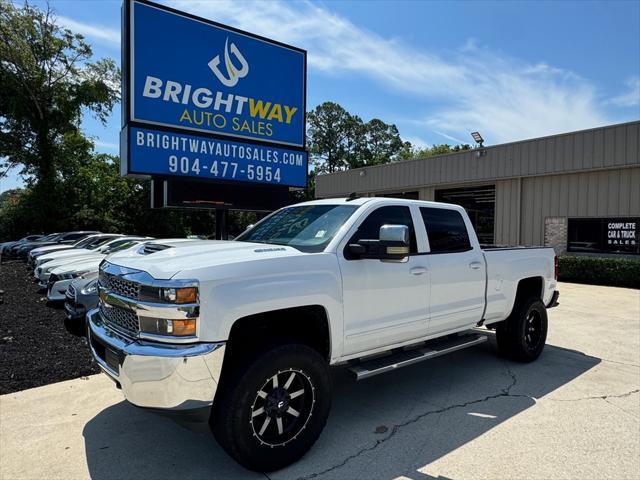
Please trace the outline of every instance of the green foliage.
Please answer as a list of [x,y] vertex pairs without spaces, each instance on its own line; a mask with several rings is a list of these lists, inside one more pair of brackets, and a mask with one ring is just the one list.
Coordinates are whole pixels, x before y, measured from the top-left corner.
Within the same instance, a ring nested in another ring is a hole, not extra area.
[[471,149],[470,145],[466,144],[451,146],[447,144],[442,144],[438,145],[434,145],[430,147],[422,148],[410,148],[402,153],[402,159],[424,158],[467,150]]
[[21,167],[20,173],[29,177],[30,195],[34,196],[39,206],[33,225],[44,230],[54,229],[56,204],[61,202],[60,191],[61,174],[76,160],[75,155],[69,155],[69,149],[88,152],[91,145],[78,129],[83,112],[90,112],[104,123],[119,98],[119,72],[113,60],[105,59],[91,62],[92,50],[83,37],[57,25],[53,13],[48,9],[44,11],[27,3],[19,7],[6,0],[0,0],[0,84],[3,90],[0,100],[0,157],[5,168]]
[[373,119],[365,123],[360,117],[351,114],[338,104],[333,102],[324,102],[307,115],[309,148],[316,171],[329,173],[341,170],[385,163],[400,159],[402,154],[411,149],[410,142],[403,142],[396,126],[391,124],[387,124],[379,119]]
[[452,146],[445,144],[422,148],[414,148],[410,142],[403,141],[396,126],[375,118],[365,123],[361,118],[350,113],[337,103],[325,102],[307,114],[308,127],[307,132],[308,144],[314,169],[321,173],[329,173],[337,171],[374,165],[415,158],[422,158],[471,149],[468,144]]
[[623,287],[634,288],[640,288],[640,259],[594,257],[586,256],[561,256],[559,259],[559,272],[561,281]]

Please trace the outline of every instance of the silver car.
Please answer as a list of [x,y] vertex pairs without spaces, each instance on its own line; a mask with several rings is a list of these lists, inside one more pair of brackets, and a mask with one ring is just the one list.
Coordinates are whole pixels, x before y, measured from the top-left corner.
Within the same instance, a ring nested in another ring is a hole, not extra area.
[[80,277],[71,283],[68,287],[65,294],[65,307],[66,317],[64,322],[66,330],[73,335],[84,336],[86,332],[86,312],[96,307],[98,300],[98,292],[97,288],[98,276],[98,272],[91,272]]

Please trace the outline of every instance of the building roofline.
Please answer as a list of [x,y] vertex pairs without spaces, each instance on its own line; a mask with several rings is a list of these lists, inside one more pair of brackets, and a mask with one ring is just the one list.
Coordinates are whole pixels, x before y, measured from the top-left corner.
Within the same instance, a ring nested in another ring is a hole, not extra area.
[[[630,125],[640,124],[640,119],[631,121],[614,124],[610,124],[586,129],[549,135],[499,144],[481,147],[482,150],[489,150],[531,142],[544,140],[578,134]],[[318,175],[319,176],[329,176],[351,172],[393,165],[401,165],[409,162],[429,160],[439,158],[464,154],[480,150],[480,148],[473,148],[468,150],[463,150],[425,157],[418,157],[386,163],[366,166],[356,168]]]

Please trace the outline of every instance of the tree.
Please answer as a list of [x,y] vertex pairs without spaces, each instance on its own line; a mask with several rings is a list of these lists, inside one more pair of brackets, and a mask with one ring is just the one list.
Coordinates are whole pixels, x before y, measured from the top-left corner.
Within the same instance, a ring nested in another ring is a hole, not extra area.
[[342,169],[346,166],[345,155],[345,143],[350,136],[350,132],[354,127],[354,119],[345,109],[335,102],[324,102],[307,115],[309,148],[315,168],[321,171],[330,173]]
[[457,152],[471,149],[471,145],[465,144],[451,146],[447,144],[442,144],[438,145],[432,145],[431,147],[419,148],[410,148],[402,155],[402,159],[423,158]]
[[119,72],[113,59],[102,59],[92,64],[92,49],[81,36],[56,25],[54,13],[47,7],[45,12],[26,3],[20,8],[5,0],[0,0],[0,84],[3,90],[0,100],[0,156],[3,160],[4,168],[21,167],[20,173],[33,179],[32,190],[38,208],[34,228],[41,230],[52,230],[56,221],[55,211],[59,209],[57,185],[61,182],[61,171],[75,159],[64,154],[69,145],[64,138],[70,134],[84,138],[79,128],[83,111],[89,111],[105,124],[114,105],[119,99]]
[[309,148],[316,171],[329,173],[339,170],[390,162],[400,159],[404,151],[411,149],[411,143],[403,142],[396,126],[392,124],[388,124],[379,119],[373,119],[366,123],[358,116],[351,114],[338,104],[333,102],[324,102],[307,115]]
[[391,162],[397,160],[399,154],[407,144],[410,146],[409,142],[403,142],[396,126],[392,124],[388,124],[379,119],[371,119],[365,126],[366,148],[365,146],[364,154],[360,160],[362,164],[357,166],[373,165]]

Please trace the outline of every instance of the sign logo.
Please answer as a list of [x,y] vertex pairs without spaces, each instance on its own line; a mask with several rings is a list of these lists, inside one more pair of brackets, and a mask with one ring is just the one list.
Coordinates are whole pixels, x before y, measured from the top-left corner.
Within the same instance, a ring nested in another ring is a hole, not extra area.
[[[208,64],[209,67],[223,85],[230,87],[234,87],[238,82],[240,78],[244,78],[249,72],[249,65],[245,58],[234,43],[232,41],[229,48],[228,36],[225,41],[224,54],[225,64],[227,72],[227,77],[219,70],[220,59],[220,55],[216,55]],[[241,65],[240,69],[237,69],[231,61],[230,52],[234,55],[237,60]]]

